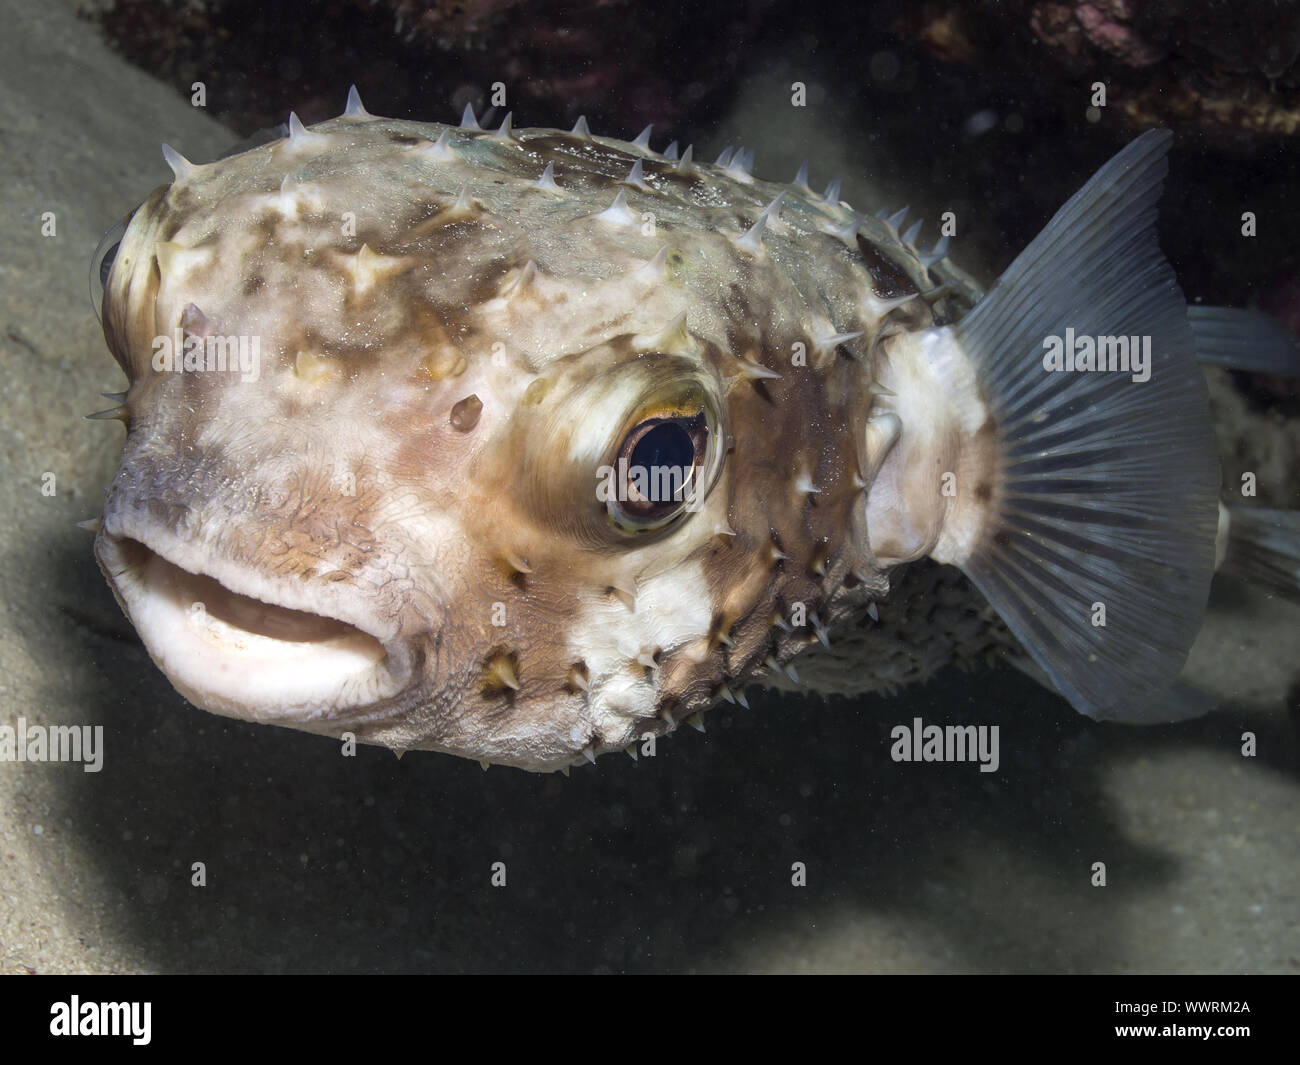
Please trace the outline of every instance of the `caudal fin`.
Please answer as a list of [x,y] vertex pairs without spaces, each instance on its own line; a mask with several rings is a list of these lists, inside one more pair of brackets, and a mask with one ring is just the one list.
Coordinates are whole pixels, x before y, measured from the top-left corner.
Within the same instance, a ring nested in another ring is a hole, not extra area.
[[1300,512],[1253,507],[1225,508],[1226,548],[1220,571],[1242,578],[1300,604]]
[[1279,321],[1264,312],[1216,306],[1188,305],[1187,313],[1199,361],[1238,370],[1287,376],[1300,376],[1300,347],[1295,336]]
[[[1183,295],[1157,244],[1154,226],[1171,134],[1153,130],[1136,139],[1101,169],[1060,211],[954,332],[976,368],[982,393],[996,426],[997,466],[989,513],[967,558],[957,560],[1054,684],[1078,710],[1094,718],[1149,722],[1170,717],[1164,701],[1200,628],[1214,566],[1220,476],[1203,381]],[[1120,369],[1089,369],[1088,342],[1095,360],[1103,349]],[[1119,337],[1128,343],[1129,362],[1117,359]]]

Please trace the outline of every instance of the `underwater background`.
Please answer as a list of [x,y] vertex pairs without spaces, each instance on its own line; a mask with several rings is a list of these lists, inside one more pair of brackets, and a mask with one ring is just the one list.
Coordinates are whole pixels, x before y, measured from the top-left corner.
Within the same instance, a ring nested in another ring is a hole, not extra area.
[[[932,243],[942,211],[959,219],[951,258],[990,282],[1099,165],[1145,127],[1165,124],[1177,134],[1160,217],[1161,242],[1190,300],[1265,308],[1300,329],[1300,61],[1300,17],[1289,7],[1212,0],[877,4],[716,3],[349,0],[329,3],[0,1],[0,226],[0,484],[0,724],[103,726],[104,766],[0,762],[0,971],[915,971],[1300,972],[1300,607],[1224,578],[1185,674],[1218,702],[1207,718],[1153,729],[1094,724],[1011,668],[955,673],[888,698],[825,701],[750,690],[751,709],[723,705],[637,762],[611,755],[566,777],[539,776],[433,754],[365,748],[343,759],[336,741],[213,717],[186,704],[152,664],[100,575],[79,522],[98,515],[120,448],[120,427],[82,419],[122,384],[88,300],[90,258],[103,232],[168,177],[160,140],[201,162],[295,111],[308,123],[340,112],[350,82],[374,114],[453,122],[469,102],[488,123],[493,82],[504,83],[516,126],[569,126],[583,113],[597,133],[630,138],[651,123],[655,148],[675,138],[709,160],[729,144],[756,149],[758,177],[787,181],[807,158],[815,188],[842,177],[845,199],[861,211],[910,205]],[[1260,505],[1300,509],[1300,398],[1296,380],[1207,371],[1228,491],[1254,472]],[[892,762],[890,729],[913,720],[1000,726],[1001,766]],[[191,887],[192,863],[205,863],[207,886]],[[205,84],[206,108],[190,105],[194,82]],[[1256,236],[1241,235],[1245,211],[1256,215]]]

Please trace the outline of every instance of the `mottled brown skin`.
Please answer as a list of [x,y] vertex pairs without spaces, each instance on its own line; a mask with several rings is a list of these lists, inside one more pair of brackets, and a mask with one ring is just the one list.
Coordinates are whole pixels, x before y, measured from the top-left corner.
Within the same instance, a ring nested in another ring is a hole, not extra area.
[[[965,278],[942,263],[931,276],[888,226],[809,193],[710,165],[684,166],[635,145],[548,129],[495,134],[358,115],[348,115],[237,157],[182,173],[137,211],[106,286],[105,334],[128,379],[128,438],[96,547],[101,563],[155,658],[191,700],[217,712],[404,748],[421,747],[534,769],[554,769],[668,730],[817,642],[817,628],[852,631],[889,585],[866,530],[866,478],[884,456],[863,454],[863,432],[890,337],[934,323],[925,299],[893,300]],[[244,597],[345,622],[383,646],[384,662],[337,697],[231,693],[190,646],[170,652],[170,623],[153,623],[144,562],[155,555]],[[595,494],[596,464],[609,462],[651,398],[705,396],[717,468],[701,508],[650,534],[621,532]],[[252,382],[230,374],[156,371],[151,344],[184,323],[261,338],[261,374]],[[857,690],[894,684],[898,663],[865,661],[857,678],[827,684]],[[758,242],[739,241],[782,190]],[[621,190],[631,213],[603,213]],[[823,336],[861,332],[861,337],[820,345]],[[537,185],[549,163],[559,189]],[[811,621],[790,625],[798,603]],[[639,159],[642,182],[624,183]]]

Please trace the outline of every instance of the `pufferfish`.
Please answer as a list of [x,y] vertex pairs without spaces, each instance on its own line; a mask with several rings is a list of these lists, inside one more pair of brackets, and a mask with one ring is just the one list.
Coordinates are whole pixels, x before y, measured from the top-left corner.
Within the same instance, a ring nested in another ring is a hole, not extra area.
[[938,246],[923,253],[901,219],[857,213],[838,191],[758,180],[743,148],[707,164],[677,150],[593,135],[588,129],[482,129],[469,109],[458,127],[375,117],[352,91],[343,115],[235,155],[200,166],[163,147],[176,178],[136,209],[98,265],[105,338],[130,383],[115,410],[128,435],[94,544],[99,565],[154,661],[189,702],[214,713],[403,749],[428,749],[536,771],[559,770],[664,734],[755,685],[846,693],[885,690],[997,654],[1010,655],[1093,719],[1158,720],[1205,611],[1220,524],[1219,477],[1195,335],[1231,333],[1215,310],[1191,314],[1153,235],[1170,134],[1148,131],[1113,158],[1065,206],[986,295]]

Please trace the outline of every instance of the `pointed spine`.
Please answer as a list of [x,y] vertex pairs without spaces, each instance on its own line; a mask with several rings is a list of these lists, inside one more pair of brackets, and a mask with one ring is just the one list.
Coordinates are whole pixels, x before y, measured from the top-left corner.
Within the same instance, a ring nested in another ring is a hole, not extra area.
[[165,161],[173,173],[176,181],[180,181],[189,178],[197,170],[196,166],[169,145],[163,142],[161,149]]
[[647,186],[644,180],[643,173],[643,165],[642,160],[638,159],[633,163],[628,174],[622,181],[623,184],[630,185],[642,190],[646,190]]
[[358,118],[362,119],[374,117],[365,109],[360,98],[356,85],[351,84],[348,92],[343,117]]
[[554,169],[553,162],[548,162],[541,175],[534,184],[537,188],[550,191],[559,191],[559,187],[556,182],[554,175]]
[[628,206],[625,190],[619,189],[612,204],[594,217],[599,220],[618,226],[629,226],[637,224],[640,220],[634,211]]

